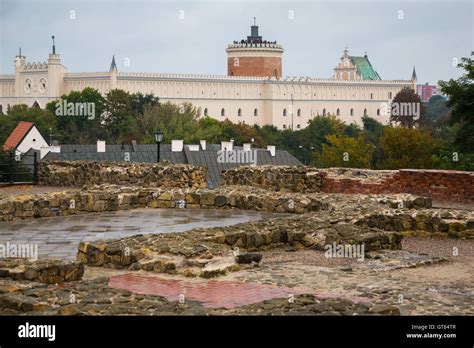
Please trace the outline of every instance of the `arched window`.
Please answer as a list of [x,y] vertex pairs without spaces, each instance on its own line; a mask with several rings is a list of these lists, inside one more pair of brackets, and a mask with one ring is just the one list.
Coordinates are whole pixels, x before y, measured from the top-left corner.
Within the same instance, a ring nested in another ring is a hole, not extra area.
[[388,98],[391,99],[392,99],[392,92],[389,92],[388,94]]
[[225,110],[223,107],[221,110],[221,116],[225,116]]
[[254,110],[254,115],[255,117],[258,116],[258,111],[256,107]]
[[38,108],[39,110],[40,107],[38,102],[36,101],[35,101],[32,106],[34,108]]
[[351,107],[350,112],[350,116],[353,116],[353,110]]
[[278,77],[278,70],[276,69],[274,69],[273,73],[274,77]]
[[367,116],[367,109],[364,109],[364,111],[363,115],[366,116]]
[[301,116],[301,109],[298,109],[297,112],[297,116]]
[[285,109],[283,109],[283,116],[285,116],[286,118],[287,114],[287,110]]
[[380,109],[377,109],[377,116],[380,116]]
[[340,109],[338,108],[336,112],[336,115],[339,116],[340,116]]
[[3,114],[3,105],[0,105],[0,114]]
[[240,108],[239,107],[237,114],[239,117],[242,116],[242,112]]
[[370,94],[370,99],[373,99],[373,93]]
[[206,107],[204,110],[204,116],[208,116],[208,110]]
[[326,110],[324,107],[323,112],[323,116],[326,116]]

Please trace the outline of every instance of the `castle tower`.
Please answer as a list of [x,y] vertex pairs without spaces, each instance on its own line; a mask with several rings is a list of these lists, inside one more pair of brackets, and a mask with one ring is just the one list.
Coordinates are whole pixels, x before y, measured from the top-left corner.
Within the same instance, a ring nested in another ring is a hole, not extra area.
[[47,96],[56,98],[62,96],[62,87],[65,70],[64,66],[61,63],[60,55],[56,53],[56,50],[54,40],[55,36],[52,36],[53,43],[52,47],[52,51],[49,55],[47,63],[48,63],[48,69],[47,92]]
[[21,96],[22,81],[21,80],[21,73],[26,65],[26,57],[22,55],[21,51],[21,47],[19,50],[19,54],[15,57],[14,61],[15,69],[15,96],[17,97]]
[[251,34],[246,40],[236,41],[228,45],[226,50],[228,58],[228,76],[247,76],[270,77],[282,78],[282,58],[283,50],[282,46],[273,41],[264,40],[258,33],[258,27],[255,22],[254,17],[254,24],[251,28]]

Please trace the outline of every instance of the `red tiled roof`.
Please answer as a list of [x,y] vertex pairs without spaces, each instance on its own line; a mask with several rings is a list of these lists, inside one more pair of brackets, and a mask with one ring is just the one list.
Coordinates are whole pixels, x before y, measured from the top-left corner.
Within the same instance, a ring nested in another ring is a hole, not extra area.
[[34,124],[33,122],[23,121],[21,121],[16,127],[10,135],[3,146],[3,150],[6,151],[12,150],[17,148],[17,147],[26,135],[30,130]]

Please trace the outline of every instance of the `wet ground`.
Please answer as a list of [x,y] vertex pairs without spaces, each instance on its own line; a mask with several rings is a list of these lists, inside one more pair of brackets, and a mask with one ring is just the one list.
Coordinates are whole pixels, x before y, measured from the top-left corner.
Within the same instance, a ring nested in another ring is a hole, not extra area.
[[274,216],[275,214],[251,211],[229,210],[185,209],[181,210],[175,209],[137,209],[125,211],[107,212],[83,215],[77,215],[14,221],[10,222],[0,222],[0,243],[23,244],[38,245],[38,257],[44,257],[74,259],[76,254],[78,244],[82,241],[88,241],[120,238],[140,234],[181,232],[197,228],[222,227],[244,222],[253,221],[266,217]]

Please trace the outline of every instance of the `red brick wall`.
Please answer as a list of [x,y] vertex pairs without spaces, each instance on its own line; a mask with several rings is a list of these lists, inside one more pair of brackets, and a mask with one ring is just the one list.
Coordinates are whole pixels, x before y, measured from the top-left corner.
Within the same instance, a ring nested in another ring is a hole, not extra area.
[[402,169],[384,177],[378,181],[372,181],[355,177],[349,178],[335,177],[322,170],[322,186],[321,191],[329,193],[355,193],[372,194],[395,193],[408,193],[430,197],[436,200],[470,203],[474,203],[474,172],[431,170]]
[[282,62],[281,58],[271,57],[242,57],[238,58],[238,66],[236,66],[235,61],[236,58],[228,57],[228,76],[254,76],[263,77],[274,76],[274,70],[277,69],[277,77],[281,79],[282,73]]

